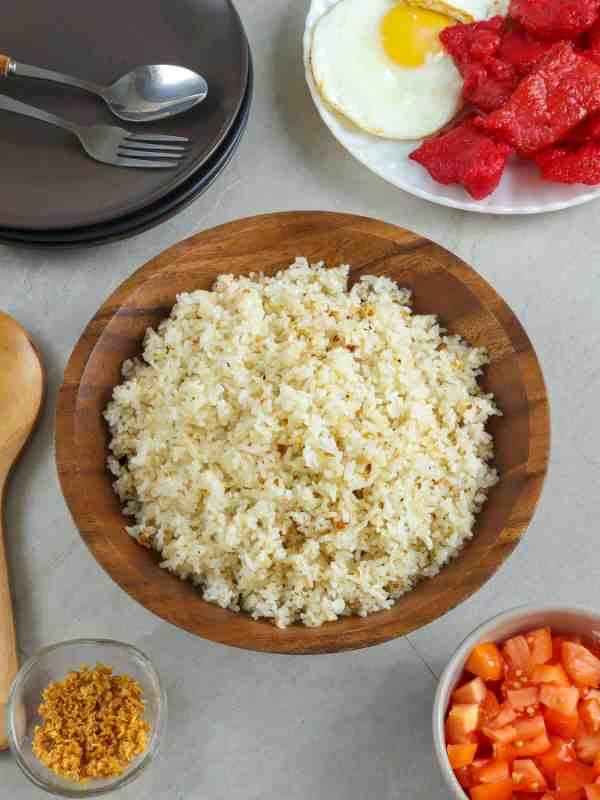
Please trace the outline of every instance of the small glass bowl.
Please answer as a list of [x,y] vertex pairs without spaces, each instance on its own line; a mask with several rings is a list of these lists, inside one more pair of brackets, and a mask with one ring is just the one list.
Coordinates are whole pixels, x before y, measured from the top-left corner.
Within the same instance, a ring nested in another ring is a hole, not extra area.
[[[79,639],[49,646],[28,660],[21,668],[12,685],[7,707],[7,729],[10,748],[22,772],[38,787],[58,797],[85,798],[109,793],[123,787],[136,779],[156,756],[167,721],[167,701],[157,673],[147,656],[131,645],[109,640]],[[112,667],[115,675],[125,674],[135,679],[141,687],[145,707],[144,718],[151,726],[148,745],[143,754],[134,759],[123,774],[111,779],[92,779],[82,785],[61,778],[44,766],[32,752],[32,743],[35,726],[43,723],[37,711],[42,701],[42,691],[52,682],[64,680],[68,673],[78,669],[84,664],[92,668],[99,663]]]

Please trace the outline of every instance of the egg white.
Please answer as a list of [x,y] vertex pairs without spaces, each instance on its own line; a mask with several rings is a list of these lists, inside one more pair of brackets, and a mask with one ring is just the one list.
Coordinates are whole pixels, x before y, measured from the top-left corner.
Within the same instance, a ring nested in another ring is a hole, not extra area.
[[389,57],[384,48],[381,33],[382,19],[397,4],[397,0],[342,0],[320,18],[314,29],[311,53],[311,66],[316,86],[325,101],[360,128],[374,135],[388,139],[413,140],[435,133],[451,120],[462,107],[462,79],[450,56],[441,51],[417,68],[401,67]]
[[458,21],[467,23],[484,20],[497,15],[505,16],[508,12],[509,0],[407,0],[409,5],[431,10],[444,14]]

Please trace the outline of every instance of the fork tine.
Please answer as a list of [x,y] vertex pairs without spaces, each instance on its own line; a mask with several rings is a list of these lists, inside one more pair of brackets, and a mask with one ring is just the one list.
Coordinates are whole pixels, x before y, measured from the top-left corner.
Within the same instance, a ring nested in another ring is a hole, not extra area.
[[161,142],[172,142],[189,143],[189,139],[185,137],[157,134],[137,134],[127,133],[125,138],[134,141]]
[[125,156],[134,157],[142,159],[167,158],[174,160],[178,160],[184,157],[185,153],[175,152],[163,150],[158,147],[149,151],[136,149],[122,145],[120,145],[118,153],[121,156]]
[[172,161],[162,160],[158,161],[141,159],[135,159],[119,157],[113,162],[118,166],[140,168],[173,168],[179,166],[178,161]]
[[152,151],[156,150],[173,151],[186,151],[186,145],[165,144],[159,143],[152,144],[138,141],[125,139],[121,144],[121,147],[125,146],[136,149],[139,151]]

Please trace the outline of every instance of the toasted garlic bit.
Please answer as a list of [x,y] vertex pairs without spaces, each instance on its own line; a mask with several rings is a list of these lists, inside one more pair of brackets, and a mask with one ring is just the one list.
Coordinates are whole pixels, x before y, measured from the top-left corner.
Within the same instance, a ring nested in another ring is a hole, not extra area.
[[132,678],[125,675],[112,675],[112,668],[99,664],[93,669],[83,665],[78,672],[70,672],[64,681],[50,684],[44,691],[39,713],[44,721],[41,726],[36,726],[32,744],[33,753],[44,765],[58,775],[78,783],[83,783],[92,778],[110,778],[122,774],[132,760],[146,749],[150,725],[142,719],[144,708],[141,686]]

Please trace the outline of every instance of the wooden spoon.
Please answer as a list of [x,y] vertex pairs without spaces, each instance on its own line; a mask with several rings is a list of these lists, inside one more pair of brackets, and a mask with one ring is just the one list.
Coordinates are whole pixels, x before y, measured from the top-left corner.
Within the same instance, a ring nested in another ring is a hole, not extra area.
[[31,433],[38,417],[42,402],[44,378],[41,362],[24,329],[11,317],[0,312],[0,751],[8,747],[5,720],[6,704],[11,684],[18,668],[17,659],[16,641],[2,529],[2,514],[4,495],[8,476]]

